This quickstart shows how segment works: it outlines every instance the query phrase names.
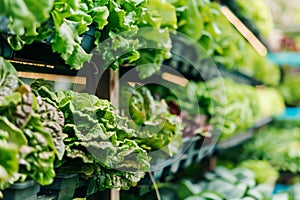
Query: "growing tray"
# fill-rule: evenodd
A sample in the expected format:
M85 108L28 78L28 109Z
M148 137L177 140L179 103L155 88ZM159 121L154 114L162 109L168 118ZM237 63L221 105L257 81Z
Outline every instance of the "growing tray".
M269 53L267 56L271 61L275 63L279 66L288 66L293 67L300 68L300 52L271 52L273 53Z
M3 191L3 196L4 196L3 200L37 200L37 195L40 189L40 185L34 181L32 180L21 183L16 183L12 185L8 188Z
M300 107L287 107L284 113L277 117L276 116L276 120L285 121L287 120L292 121L300 121Z
M83 198L88 197L93 194L97 192L98 192L98 190L97 181L94 179L92 178L88 180L79 180L81 181L77 182L75 192L73 197L76 198Z
M39 195L51 196L53 199L54 200L72 200L73 198L76 187L76 185L78 182L78 174L57 174L52 184L50 185L41 187L41 191L40 191Z
M157 160L155 164L151 166L151 173L155 181L159 181L163 182L167 180L172 178L176 173L185 169L189 167L191 164L200 163L203 158L210 156L213 152L213 147L215 143L215 137L213 136L209 138L205 138L199 135L194 136L196 137L188 137L183 139L183 144L177 155L167 160ZM136 187L133 187L127 192L136 196L139 196L148 192L152 189L151 187L153 184L149 173L146 173L145 177L140 181Z

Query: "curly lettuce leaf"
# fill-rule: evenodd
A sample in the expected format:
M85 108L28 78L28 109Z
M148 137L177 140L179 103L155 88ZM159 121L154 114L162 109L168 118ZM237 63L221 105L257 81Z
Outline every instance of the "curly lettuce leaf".
M131 89L125 94L124 99L124 103L129 102L129 108L128 113L124 114L131 118L130 127L136 130L136 134L135 141L145 149L151 151L160 150L164 151L167 155L173 156L177 153L181 145L182 133L182 127L181 120L177 116L173 115L168 111L168 107L165 101L155 101L149 90L145 87L140 87L135 89ZM123 108L125 111L127 110Z
M46 89L44 81L39 81L32 84L35 91L45 99L50 98L49 101L56 105L59 110L63 112L65 120L63 131L68 136L64 139L65 149L63 160L56 162L57 171L62 172L70 171L80 173L87 177L91 177L93 175L98 176L100 171L114 169L123 173L136 172L142 174L150 169L149 158L146 151L139 146L136 142L132 140L136 135L135 131L129 127L127 119L119 115L114 112L115 108L109 101L100 99L96 96L85 93L79 93L69 90L61 90L56 93ZM114 186L117 188L124 187L119 184ZM103 185L104 188L110 188L110 185ZM74 168L70 167L74 163ZM128 184L132 185L133 183Z
M56 97L54 85L52 83L48 82L43 79L35 79L30 85L30 86L35 94L38 96L41 96L43 100L47 102L56 106L57 107L56 103L58 102L57 95Z
M113 134L114 133L106 133L106 130L104 126L88 115L82 113L78 111L73 111L74 117L78 119L78 121L66 121L67 123L64 127L64 131L70 135L70 136L74 136L79 140L84 142L89 141L95 140L100 141L108 141L109 139Z
M283 80L279 87L279 90L282 95L284 98L285 103L289 106L300 106L300 92L298 89L300 82L299 76L293 76L291 73L290 75L286 75Z
M102 30L108 23L108 19L107 21L109 14L109 12L107 7L103 6L98 6L100 7L96 7L92 8L91 12L91 16L93 19L93 21L97 23L97 26L99 30Z
M64 138L58 138L62 132L58 129L63 125L63 121L57 112L56 108L53 106L38 104L36 98L31 89L28 85L23 84L19 87L11 94L0 99L0 108L2 115L0 118L0 131L1 129L0 140L6 137L7 146L10 147L10 144L15 145L18 151L18 160L17 164L21 166L17 174L16 178L11 179L4 185L6 186L18 180L20 175L24 178L29 177L43 185L52 183L53 179L55 176L54 165L55 153L61 158L63 153L64 147L56 148L60 145L63 145L62 140ZM7 138L3 132L3 131L9 133Z
M261 0L254 1L240 0L235 0L236 4L238 8L237 12L252 22L262 35L264 37L265 37L269 36L272 31L274 27L273 21L270 8L269 7L265 1ZM250 8L249 6L250 2L251 4Z
M54 26L55 24L55 29L58 30L59 26L63 23L64 19L70 17L74 11L78 10L80 6L78 0L54 0L54 3L53 8L51 11L51 16L53 20Z
M29 177L36 181L42 185L47 185L52 183L55 176L54 165L55 156L56 150L51 135L43 129L40 119L38 115L33 115L28 123L26 127L23 128L23 131L26 136L28 140L28 146L23 146L20 151L20 164L25 167L20 168L20 173L24 174Z
M27 144L27 140L25 136L21 130L7 119L6 117L1 116L0 119L0 126L1 130L8 132L9 134L8 142L10 142L19 146L25 145Z
M176 16L175 7L171 4L169 2L157 0L152 0L147 2L146 13L145 20L147 20L147 23L156 28L163 28L168 27L171 29L176 29L177 27L177 20ZM144 23L143 19L141 23Z
M138 22L138 28L139 26L138 35L139 42L138 45L138 51L141 57L135 62L137 66L136 68L139 73L139 77L143 79L149 77L154 74L158 72L164 60L170 58L171 56L170 52L172 47L171 42L169 31L177 29L177 24L176 11L174 6L168 2L155 0L156 1L149 1L147 2L145 11Z
M140 91L134 90L130 90L131 93L132 91L132 95L129 100L130 107L129 108L129 113L131 117L138 125L142 125L146 120L150 118L150 114L153 113L154 109L154 99L150 92L150 91L143 87L139 89L141 90ZM126 99L125 102L127 102Z
M87 54L81 46L80 47L81 42L81 38L79 35L83 33L85 30L80 27L80 23L65 19L64 21L57 31L56 33L55 31L54 37L52 41L52 48L54 52L56 52L60 53L62 58L66 61L66 64L70 64L72 70L72 68L76 69L80 69L83 65L83 63L90 60L91 56L91 55Z
M8 142L4 140L0 140L0 189L4 189L5 185L9 179L13 176L13 174L17 172L19 168L18 165L18 149L16 145L12 143L8 143ZM1 129L0 131L1 133Z
M163 61L171 57L170 53L172 45L170 37L169 30L168 29L146 28L140 28L139 31L139 45L138 43L139 49L140 58L136 62L136 70L138 71L140 79L144 79L151 76L159 71Z
M98 30L102 30L108 23L108 18L109 14L108 9L102 1L102 3L89 1L84 2L72 1L70 0L63 3L59 1L55 1L54 8L51 13L55 27L54 35L52 41L52 50L59 53L66 63L70 65L71 69L78 69L82 68L83 64L91 59L91 55L87 53L81 46L82 36L89 28L94 21L97 26Z
M59 160L61 160L64 154L65 148L64 142L63 141L66 136L63 132L62 127L63 129L64 123L64 118L63 113L59 111L52 105L51 104L44 101L39 97L38 99L37 97L38 103L38 107L37 112L40 116L40 119L42 123L43 129L47 132L51 134L52 140L54 143L56 151L56 154Z
M111 31L115 33L120 33L124 31L128 31L133 29L137 29L137 27L134 23L133 17L132 13L127 12L126 10L122 9L120 4L118 2L114 1L110 1L109 4L109 8L110 13L108 19L109 24L108 22L107 28Z
M105 189L108 188L108 189L117 188L121 189L126 190L130 189L130 187L135 186L140 179L144 177L144 173L139 172L135 173L124 172L116 170L110 169L103 169L105 170L101 170L97 175L99 182L98 186L100 191Z
M299 152L300 146L299 140L300 136L300 129L297 127L279 127L274 124L265 129L258 132L260 134L255 134L255 137L248 142L243 148L243 152L240 156L241 159L254 159L265 160L271 163L274 168L281 171L287 171L292 173L296 173L300 171L299 165L300 163L300 156Z
M103 62L103 66L105 69L109 67L115 70L119 68L120 65L124 64L133 63L140 57L137 51L137 44L138 42L135 36L138 30L137 21L142 14L145 2L144 0L139 1L109 1L107 6L109 10L108 23L103 29L97 37L98 41L95 42L98 44L98 51L102 56Z
M12 116L11 114L10 119L19 127L21 128L25 126L30 119L34 109L36 108L36 99L34 95L31 90L31 88L27 85L22 85L15 91L21 95L21 101L16 104L15 107L10 108Z
M6 61L1 57L0 58L0 100L4 97L8 95L11 95L13 92L18 86L18 77L17 72L13 66L13 65Z
M208 112L212 117L210 121L213 127L217 129L220 125L223 126L221 130L221 139L225 139L232 136L234 134L247 129L251 127L258 120L259 114L259 104L257 95L258 95L254 87L248 85L240 84L236 83L229 79L223 79L221 82L220 79L212 79L206 83L206 88L209 93L214 95L210 96L211 102ZM226 90L224 93L223 89L223 85Z
M45 21L49 18L49 14L53 6L54 1L52 0L43 1L27 0L16 0L6 1L2 0L0 3L1 4L0 15L4 15L10 19L8 26L15 33L20 36L34 36L38 35L37 28L41 27L41 23Z
M203 33L204 27L204 23L199 8L199 2L195 0L178 0L172 1L174 0L169 0L167 1L176 7L177 21L178 27L177 31L186 35L197 41L199 40Z
M114 160L116 160L112 168L122 171L135 173L133 172L144 172L149 170L150 168L149 157L148 159L146 151L139 147L139 146L135 141L128 139L123 140L125 141L120 141L118 144L117 152L114 156Z

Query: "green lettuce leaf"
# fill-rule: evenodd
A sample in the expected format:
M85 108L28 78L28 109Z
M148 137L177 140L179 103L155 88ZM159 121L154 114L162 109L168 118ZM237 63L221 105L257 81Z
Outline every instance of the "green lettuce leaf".
M141 28L138 33L140 38L139 46L139 50L140 58L136 63L137 66L136 69L139 73L139 77L142 79L149 77L159 71L163 61L171 57L170 51L172 46L169 31L168 29L146 28Z
M39 97L38 99L37 97L38 103L38 108L37 112L40 116L40 119L42 123L43 128L46 132L50 133L55 146L57 156L60 161L64 155L65 147L63 140L67 136L63 134L63 130L62 129L64 125L64 118L63 113L58 111L53 105L44 101Z
M55 31L54 37L52 41L52 48L54 52L56 52L60 53L62 58L66 61L66 64L70 64L71 68L80 69L83 65L84 62L90 60L91 56L86 53L80 45L81 43L81 39L79 35L83 33L83 32L87 30L87 26L84 28L80 27L81 25L80 23L65 19L63 23L60 26L56 33Z
M265 1L261 0L255 1L256 2L248 1L236 0L237 10L238 13L252 22L253 24L259 31L262 36L265 37L269 36L273 29L274 24L272 18L271 11L268 5L267 5ZM249 9L249 5L250 3L254 3L251 5L251 9Z
M18 77L17 72L13 66L13 65L6 61L1 57L0 58L0 102L2 98L13 93L13 92L18 86Z
M299 165L300 161L300 156L299 152L300 146L299 140L300 136L300 129L297 127L280 127L273 123L272 125L261 131L252 139L243 147L243 153L240 155L242 159L246 158L256 160L265 160L271 163L274 168L281 171L287 171L295 173L300 171Z
M56 162L57 172L73 172L82 173L85 177L89 178L93 176L101 177L106 185L101 185L102 188L127 188L135 184L131 181L137 182L150 168L149 158L146 151L141 148L136 142L132 140L136 135L135 131L129 127L127 119L119 115L114 112L114 107L109 101L100 99L96 96L85 93L79 93L68 90L62 90L55 93L43 89L43 84L35 83L36 91L42 91L40 94L51 98L59 110L63 112L65 120L63 131L68 136L64 139L65 149L65 153L62 160ZM112 186L110 177L115 176L113 172L117 172L118 176L114 178L120 181ZM102 175L100 174L107 169L111 174ZM141 174L137 177L135 173Z
M3 177L10 176L10 179L5 182L5 187L20 179L21 181L26 179L27 177L43 185L51 184L55 175L54 166L55 154L61 159L63 155L64 151L63 135L61 130L64 123L62 113L59 114L56 108L51 104L42 101L41 98L37 98L29 86L23 83L21 86L11 91L7 90L8 91L6 96L0 98L0 108L1 112L0 121L0 142L5 142L8 148L16 147L17 152L16 157L17 161L15 165L20 166L17 173L12 163L12 170L16 172L12 178L10 170L6 175L4 169L9 170L1 165L3 173ZM7 65L8 67L2 71L2 74L9 74L5 71L9 69L12 75L14 74L14 68L10 69L11 65ZM12 155L9 155L3 152L2 156L7 156L8 163L12 159ZM11 79L15 77L18 84L18 78L14 75ZM16 151L11 148L12 153ZM3 183L1 179L1 188ZM6 151L3 147L1 150ZM7 135L3 134L5 133L10 133ZM2 87L7 87L7 84Z
M300 93L298 89L297 89L300 83L300 80L298 76L293 76L291 73L290 75L286 75L283 80L279 87L279 90L282 95L284 98L285 103L289 106L300 106Z
M192 0L178 0L176 1L170 0L167 1L171 3L176 7L176 9L178 29L177 31L184 34L188 36L196 41L198 41L202 35L202 33L204 29L204 24L201 13L199 8L200 6L198 1Z
M19 168L18 163L18 148L15 144L11 143L9 143L5 140L0 139L0 188L1 190L4 189L5 185L9 179L13 176L13 174L17 172ZM3 131L1 130L0 130L1 133Z
M169 31L177 29L177 24L176 11L174 6L168 2L155 0L156 1L149 1L147 2L145 11L138 22L138 28L139 26L138 35L139 41L138 45L138 49L140 56L136 63L137 67L136 68L139 73L139 77L143 79L148 77L158 72L164 60L170 58L171 56L170 52L172 47L171 42Z
M168 107L165 101L161 100L160 102L155 100L154 99L149 90L145 87L134 88L129 88L127 92L123 93L123 96L125 105L121 105L121 109L131 120L130 124L132 128L136 130L136 134L135 141L144 148L151 151L160 150L173 157L178 151L181 145L182 133L182 127L181 120L177 116L173 115L168 111ZM125 106L128 106L126 102L129 102L129 107L128 112Z
M98 186L100 191L101 191L107 188L110 189L115 188L119 188L125 190L127 190L131 188L129 187L135 186L140 179L144 177L144 173L140 172L137 172L133 173L120 171L112 169L103 169L97 173Z
M93 19L93 21L97 23L97 25L98 29L102 30L108 23L108 22L107 18L108 20L109 13L108 8L104 6L98 6L100 7L95 7L90 11L92 11L91 15Z
M55 176L54 165L55 156L56 150L50 133L46 132L43 128L42 124L38 115L33 115L31 119L23 129L23 131L26 136L28 140L28 146L23 146L20 151L20 164L25 167L20 169L20 173L24 174L28 176L42 185L47 185L52 183Z
M27 85L22 85L15 91L21 95L21 101L12 108L11 109L12 116L10 116L10 117L19 128L24 127L30 119L33 112L33 108L34 110L36 106L36 100L34 95L31 90L31 88Z
M0 4L1 4L0 15L4 15L11 20L8 25L11 30L15 33L20 36L33 36L38 35L37 28L41 26L41 23L45 21L49 18L49 14L53 6L53 0L42 1L28 0L13 0L11 1L1 1Z
M12 123L5 117L1 116L0 119L0 124L1 130L8 132L9 134L8 142L12 142L10 143L15 144L20 147L20 146L25 145L27 144L27 140L25 136L21 130Z
M147 2L146 12L146 16L145 17L147 21L147 23L151 25L152 27L159 28L169 27L171 29L176 29L177 27L177 20L176 16L175 7L171 4L167 2L163 1L156 0L152 0Z

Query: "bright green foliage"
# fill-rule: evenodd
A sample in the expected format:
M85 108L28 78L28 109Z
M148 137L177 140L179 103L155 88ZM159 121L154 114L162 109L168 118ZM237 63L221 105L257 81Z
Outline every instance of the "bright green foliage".
M154 73L158 72L163 60L170 57L171 43L169 30L177 30L177 21L175 7L169 3L157 0L146 1L144 0L129 0L121 1L111 0L101 1L65 0L43 1L38 3L27 0L15 0L9 3L5 1L0 4L4 9L0 9L0 15L3 14L10 19L9 27L12 33L8 40L11 46L16 50L20 50L24 44L29 44L36 40L41 41L45 40L51 43L53 52L59 53L63 59L71 68L78 69L82 68L84 62L89 61L92 55L85 51L81 45L83 35L92 26L96 28L94 36L98 45L98 50L103 59L103 66L98 66L100 67L117 69L122 64L136 63L138 65L151 63L154 67L139 67L140 77L145 78L150 76ZM150 33L142 29L144 27L149 27L153 28Z
M274 88L270 88L266 87L267 88L257 89L256 90L258 99L259 107L258 105L259 109L260 117L276 116L281 114L284 112L285 108L284 99L283 97L278 90Z
M202 35L203 34L204 24L200 10L197 8L201 5L199 5L199 1L191 0L178 0L172 1L174 0L168 0L168 2L172 3L176 8L177 20L178 32L182 33L190 37L196 41L198 41Z
M209 92L215 96L212 96L213 106L209 112L213 116L210 123L211 123L213 127L216 126L218 127L220 122L222 123L222 120L225 120L223 126L221 138L224 139L232 136L232 134L245 130L250 127L255 123L259 116L259 110L257 98L255 88L251 86L242 84L238 84L228 79L224 79L225 96L221 96L221 91L222 85L217 84L214 83L214 79L207 84ZM215 94L220 93L220 96Z
M58 109L63 112L65 118L65 122L63 130L68 136L64 139L65 149L65 154L63 160L56 163L57 172L80 173L87 178L96 178L98 189L102 190L106 188L115 188L128 189L139 181L150 168L149 159L146 152L133 139L136 135L135 131L128 127L127 119L115 113L113 105L109 101L100 99L96 96L85 93L78 93L71 91L58 91L57 93L51 92L51 88L44 87L41 81L32 84L38 93L50 101L54 102Z
M20 146L19 156L20 158L19 163L21 167L19 173L29 177L41 184L49 184L52 182L55 175L53 162L54 164L55 154L57 151L56 146L59 150L64 147L60 145L55 146L52 139L52 133L47 131L42 124L38 110L40 106L36 104L36 98L33 94L28 86L23 85L11 95L16 96L17 93L21 97L17 103L15 98L9 105L0 108L3 112L4 116L13 123L9 123L9 127L16 130L20 134L19 139L23 138L27 141L24 145ZM55 132L55 136L63 133L61 132ZM4 99L14 99L8 96ZM1 129L7 130L2 125ZM48 120L49 124L51 124L52 120Z
M56 108L36 97L29 86L19 82L16 71L11 64L1 59L0 72L1 81L0 88L1 93L0 96L0 131L1 133L0 142L7 145L1 149L3 158L6 156L8 165L0 165L2 171L1 188L6 187L20 178L20 182L26 179L32 179L43 185L51 183L55 175L54 166L54 160L56 156L61 160L64 150L62 127L64 120ZM7 155L7 150L11 151Z
M272 32L273 28L273 22L271 14L271 11L269 7L264 0L257 0L253 1L245 0L235 0L238 8L237 12L238 12L244 17L251 21L254 25L259 31L262 35L264 37L266 37Z
M250 141L244 146L244 150L242 156L243 158L256 159L261 159L265 160L270 161L275 168L282 171L289 171L295 173L300 171L299 165L300 163L300 156L299 152L300 146L300 129L297 127L284 128L274 127L269 127L261 131Z
M194 109L199 109L199 113L207 115L211 117L209 123L214 131L218 130L221 131L220 139L222 140L228 138L249 128L255 124L260 119L267 117L275 116L282 113L285 108L283 98L277 90L273 88L258 88L248 85L236 83L229 79L223 79L219 78L210 80L206 83L202 82L196 83L190 82L181 93L185 96L186 101L179 102L184 110L188 111L192 115L196 113ZM196 98L197 102L194 102ZM198 102L198 105L194 104Z
M13 92L18 86L18 80L17 73L13 66L9 63L5 61L1 56L0 58L0 98L2 98L13 93Z
M204 0L197 1L189 0L178 0L172 1L168 1L176 7L178 22L178 31L183 33L195 40L203 47L206 52L216 63L221 64L229 70L237 70L242 72L259 80L268 85L277 85L280 78L280 72L278 68L267 60L265 56L259 55L243 36L236 30L222 13L220 5L216 3ZM273 75L270 76L270 71Z
M117 69L121 66L131 64L137 66L140 78L146 78L158 72L164 60L171 58L172 43L170 34L182 33L199 43L215 62L223 65L230 70L239 70L269 85L277 85L279 80L279 69L267 61L264 56L260 56L231 24L222 13L220 7L217 3L206 0L170 0L166 1L154 0L126 0L122 1L112 0L99 1L95 0L44 0L38 3L28 0L15 0L11 1L0 1L0 13L10 19L9 26L11 34L7 40L14 49L19 50L26 44L30 44L34 41L46 41L51 44L53 52L57 52L72 69L81 69L86 61L90 61L91 57L90 50L82 48L82 42L87 31L94 28L95 32L90 36L95 38L96 49L102 58L101 67ZM257 1L251 12L256 11L260 1ZM243 9L248 5L240 2ZM274 75L269 76L270 72Z
M2 0L0 2L1 7L0 11L0 15L4 15L11 20L10 21L8 26L16 35L20 36L37 36L38 34L37 28L41 27L41 23L45 22L50 16L49 13L53 6L53 0L42 1L28 0L12 0L8 1Z
M6 183L13 175L15 173L18 171L18 146L12 142L8 141L10 137L8 132L4 131L5 130L0 130L0 159L0 189L4 188ZM2 124L1 126L2 128L6 125ZM6 120L1 118L0 120Z
M54 176L55 178L54 164L55 154L56 150L50 133L45 131L40 121L40 115L33 115L27 125L27 126L22 129L23 133L27 137L28 141L28 146L22 146L20 150L20 165L21 163L20 173L25 175L31 178L39 183L43 185L47 185L52 183Z
M254 200L272 200L271 196L273 188L273 185L261 184L256 182L254 173L250 170L246 168L235 168L231 170L224 167L219 166L212 172L208 172L204 173L204 176L201 181L192 179L182 179L176 182L168 183L159 183L160 189L159 187L160 194L162 199L167 200L229 200L233 199ZM155 192L147 194L140 198L146 200L155 199Z
M122 96L124 105L122 106L128 106L128 112L124 114L127 115L131 120L130 124L132 128L136 130L136 139L137 143L141 145L146 149L150 151L162 150L165 153L170 156L174 156L178 151L181 145L182 141L182 127L181 120L175 115L171 114L168 110L168 106L164 100L158 101L154 99L149 90L145 87L141 87L137 88L131 88L124 92L124 96ZM127 110L127 107L123 107L123 109Z
M299 77L300 76L286 75L282 83L279 87L279 90L281 94L282 94L287 105L292 106L300 106L300 93L298 88L299 88L300 81Z
M261 183L268 183L272 185L275 184L276 180L279 178L279 174L277 170L275 170L273 166L269 163L271 162L260 160L244 160L239 166L243 168L247 168L254 172L256 182L260 184Z
M17 102L20 96L14 96L14 98L9 98L12 96L13 92L18 86L18 79L17 74L15 70L11 64L0 58L0 114L1 112L0 121L0 141L1 145L0 150L0 155L1 159L0 164L0 189L3 189L8 186L7 183L18 170L19 168L18 162L19 156L19 150L21 146L27 144L27 139L21 131L2 114L5 113L5 108L10 105L13 100Z

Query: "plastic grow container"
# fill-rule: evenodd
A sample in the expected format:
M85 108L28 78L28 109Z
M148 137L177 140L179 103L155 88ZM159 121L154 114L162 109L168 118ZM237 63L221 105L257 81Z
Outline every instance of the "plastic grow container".
M40 190L40 185L34 181L32 180L21 183L16 183L12 185L8 188L3 191L3 200L37 200L37 195Z
M96 47L95 42L96 38L95 37L96 28L95 25L91 25L93 26L89 26L89 30L84 33L83 32L81 43L81 47L88 53L89 53Z
M42 195L46 195L53 196L54 198L54 200L72 200L73 198L76 187L76 185L78 181L78 174L58 174L55 178L52 184L46 186L42 186L41 190L39 194Z
M276 117L276 120L280 120L284 121L285 120L289 120L300 121L300 107L287 107L284 113L283 112L280 116Z
M0 56L6 59L10 59L14 57L14 52L8 43L5 38L0 35Z
M77 183L76 188L74 195L75 198L84 198L89 196L97 192L98 192L98 184L96 179L94 178L92 178L88 180L82 180Z

